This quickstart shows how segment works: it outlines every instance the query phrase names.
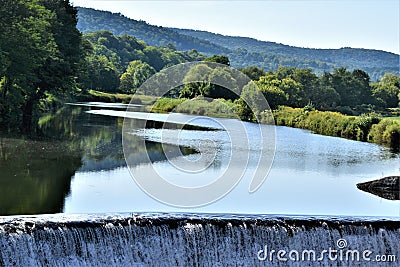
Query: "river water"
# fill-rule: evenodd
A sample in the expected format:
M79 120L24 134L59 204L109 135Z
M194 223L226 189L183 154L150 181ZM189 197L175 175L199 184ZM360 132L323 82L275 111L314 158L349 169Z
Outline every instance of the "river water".
M192 209L178 208L161 203L142 191L131 176L124 158L122 143L122 131L123 119L120 112L126 106L94 104L76 106L67 106L55 114L42 118L40 122L43 136L34 140L7 134L0 138L0 215L59 213L158 212L180 212L258 214L368 216L400 216L400 202L383 199L355 188L357 183L400 173L400 156L378 145L319 135L304 130L285 127L276 127L276 150L272 167L266 180L256 192L248 193L251 177L245 176L229 194L219 200L208 205ZM210 177L224 170L228 164L225 155L240 153L240 147L225 146L229 137L223 130L206 131L197 129L179 131L172 128L168 129L166 137L161 138L161 129L151 127L146 129L136 128L132 136L139 143L146 139L146 149L138 147L134 154L138 172L145 176L148 168L155 168L171 178L174 183L184 185L198 185L211 182ZM196 158L202 140L206 143L211 140L218 152L202 174L191 180L182 175L177 175L177 169L167 161L162 151L164 143L172 149L179 147L185 156L175 157L174 161L178 164L191 157ZM167 137L177 134L181 136L179 145ZM251 132L255 125L245 122L245 127ZM152 165L141 159L150 154ZM248 168L255 168L256 164L250 162ZM183 119L187 115L177 115Z

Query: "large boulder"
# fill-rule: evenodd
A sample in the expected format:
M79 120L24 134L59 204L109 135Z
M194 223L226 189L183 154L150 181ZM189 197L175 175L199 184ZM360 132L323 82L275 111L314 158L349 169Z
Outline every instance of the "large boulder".
M400 200L400 176L391 176L380 179L366 182L360 183L357 184L357 188L361 190L378 196L389 200Z

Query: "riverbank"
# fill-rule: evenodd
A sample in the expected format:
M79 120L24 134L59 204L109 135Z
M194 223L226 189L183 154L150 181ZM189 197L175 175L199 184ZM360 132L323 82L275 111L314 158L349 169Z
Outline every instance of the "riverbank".
M110 93L103 92L94 90L90 90L83 95L79 96L79 101L85 102L86 101L91 101L111 103L121 103L126 104L130 103L135 104L152 105L160 98L158 97L145 95L135 94Z
M280 107L273 112L276 123L278 125L310 130L318 134L345 138L358 141L370 142L390 147L393 151L398 152L400 147L400 120L397 118L384 118L375 113L358 116L350 116L335 112L312 110L298 108L284 107Z
M285 106L279 106L273 113L276 125L310 130L317 134L344 138L358 141L375 143L381 145L391 148L394 152L398 152L400 148L400 117L389 117L385 118L376 113L366 114L359 116L351 116L342 114L338 112L325 111L321 111L305 108L293 108ZM193 100L182 98L159 98L150 96L140 95L110 94L91 90L89 92L92 101L117 102L128 103L133 99L133 103L149 105L148 110L151 112L176 112L189 114L228 118L239 118L235 113L239 111L240 107L237 102L223 99L218 99L212 100L200 97ZM261 114L260 122L264 121L263 114Z
M342 114L338 112L322 111L304 108L293 108L285 106L281 106L273 112L276 125L285 126L310 130L317 134L338 137L365 142L370 142L389 147L395 152L398 152L400 148L400 121L399 117L392 117L384 118L377 113L365 114L358 116L351 116ZM168 112L172 111L184 113L220 117L235 117L231 112L239 109L239 105L235 102L219 99L211 101L200 99L196 101L188 101L188 99L171 99L165 98L157 102L151 110L158 112ZM264 121L262 113L260 122Z

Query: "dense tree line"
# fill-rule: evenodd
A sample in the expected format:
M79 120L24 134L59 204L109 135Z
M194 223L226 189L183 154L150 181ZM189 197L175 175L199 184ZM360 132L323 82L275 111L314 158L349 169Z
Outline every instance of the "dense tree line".
M203 60L205 57L194 50L179 52L172 44L162 47L148 46L146 43L128 35L116 36L109 32L105 31L91 33L83 36L77 29L77 10L66 0L32 0L28 1L12 0L0 0L0 123L3 129L8 127L19 128L23 131L28 132L35 131L38 119L42 111L49 108L49 103L60 101L83 95L90 89L95 89L114 93L118 92L133 93L149 77L161 69L183 62Z
M370 112L374 110L383 110L383 109L400 107L400 77L390 73L388 73L377 82L371 82L368 74L361 70L356 70L350 71L344 68L335 69L332 73L326 72L319 76L313 73L311 69L301 69L281 67L276 72L268 72L261 76L262 70L255 67L242 68L242 72L249 75L268 100L272 109L282 105L293 107L309 107L314 109L323 110L338 111L342 113L351 115Z
M86 49L85 65L84 70L81 74L79 81L84 89L93 89L113 93L117 92L128 93L135 93L142 83L154 74L164 68L188 61L198 61L206 58L195 50L185 51L177 51L175 47L170 44L164 47L149 46L144 42L128 35L118 36L114 36L110 31L98 31L89 34L85 34L83 38Z
M360 69L351 71L344 68L335 69L332 73L327 72L318 76L309 69L302 69L282 67L273 72L265 72L261 69L253 66L242 69L243 73L249 76L254 82L243 86L232 83L231 88L236 88L236 94L208 82L214 77L224 77L228 81L234 79L227 70L217 67L213 68L206 65L196 65L187 73L188 80L193 80L193 76L198 80L206 81L186 84L180 89L180 98L191 98L201 96L212 98L223 98L229 100L237 100L240 107L240 114L247 120L254 120L252 112L246 105L243 99L254 102L253 107L257 106L257 95L260 90L269 102L271 108L275 110L279 106L288 106L296 108L308 107L312 109L336 111L351 115L370 112L376 110L399 107L400 99L400 77L390 73L386 74L379 82L371 82L369 75ZM204 61L218 62L222 56L213 56ZM264 109L260 107L258 111L262 113ZM225 62L230 62L226 57Z

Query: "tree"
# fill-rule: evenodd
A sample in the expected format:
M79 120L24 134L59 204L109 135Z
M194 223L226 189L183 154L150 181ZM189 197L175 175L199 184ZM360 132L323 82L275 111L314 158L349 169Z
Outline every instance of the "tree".
M279 105L283 105L287 103L287 96L284 91L280 88L282 85L282 80L277 79L277 77L272 74L268 74L264 76L263 76L256 82L255 83L261 91L268 102L272 110L273 109L277 108Z
M96 55L92 54L86 58L85 65L86 66L85 73L82 77L82 82L85 88L93 89L102 91L111 92L115 92L119 86L119 76L116 68L113 63L109 61L107 57L103 55Z
M193 98L197 96L209 96L210 92L210 88L211 84L209 82L209 76L212 71L210 67L205 64L200 64L192 67L184 78L183 83L185 84L183 88L180 92L180 98Z
M241 120L256 122L258 117L259 117L260 113L268 109L268 106L267 106L263 96L264 92L262 92L255 82L250 82L244 86L241 94L239 99L236 101L237 105L237 111L236 109L237 114ZM273 103L271 102L267 99L268 103Z
M230 62L228 57L227 56L219 55L214 55L210 57L209 57L204 60L206 62L212 62L222 64L229 66L230 66Z
M77 10L70 5L69 1L57 0L44 1L31 0L27 1L14 1L1 4L1 25L0 42L2 66L1 70L2 84L2 105L0 112L10 112L17 117L22 113L21 128L25 131L30 131L39 107L40 100L46 97L46 93L53 92L62 92L73 88L74 78L78 68L81 57L81 35L76 28L77 18ZM7 98L18 95L22 97L20 102L12 105L20 105L17 109L7 103Z
M265 71L261 68L259 68L255 66L251 66L241 69L241 72L248 76L251 80L256 81L258 81L261 76L265 75Z
M391 73L388 73L383 76L380 81L372 85L373 95L377 100L381 107L388 108L394 108L399 106L400 102L400 77L395 75Z
M198 96L202 96L211 98L216 99L221 98L233 100L239 98L241 91L241 85L239 85L237 80L233 77L234 75L229 68L217 66L213 67L205 64L200 64L192 67L186 76L183 81L185 84L183 88L180 92L180 97L188 98L192 98Z
M372 103L372 92L369 83L370 80L368 74L361 70L354 70L352 73L344 68L340 68L335 70L333 74L325 78L325 81L329 81L329 84L325 84L332 87L333 87L340 96L340 105L343 106L355 107L359 105Z
M130 93L135 93L137 88L139 88L142 84L144 82L149 78L156 73L156 70L148 64L139 60L136 60L129 63L127 70L122 75L120 78L120 85L119 89L123 92Z

